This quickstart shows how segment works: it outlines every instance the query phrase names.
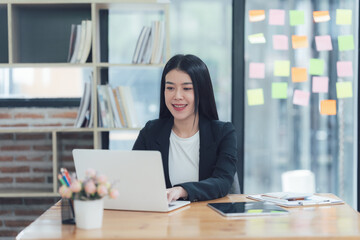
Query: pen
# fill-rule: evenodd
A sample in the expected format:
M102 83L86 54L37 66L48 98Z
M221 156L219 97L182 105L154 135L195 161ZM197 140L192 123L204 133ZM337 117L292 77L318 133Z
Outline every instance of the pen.
M61 183L61 184L66 186L66 184L63 179L61 174L58 174L58 178Z
M70 186L71 183L71 180L68 172L66 168L61 168L60 170L63 176L65 176L66 179Z

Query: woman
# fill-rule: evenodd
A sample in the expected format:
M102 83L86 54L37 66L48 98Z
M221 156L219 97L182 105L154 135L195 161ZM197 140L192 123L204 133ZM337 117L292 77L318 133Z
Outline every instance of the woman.
M141 131L134 145L132 150L157 150L161 152L169 203L180 198L195 201L209 200L222 197L228 194L234 179L236 168L237 155L235 130L232 124L219 121L209 72L204 62L194 55L176 55L169 60L165 66L161 77L160 110L159 119L149 121Z

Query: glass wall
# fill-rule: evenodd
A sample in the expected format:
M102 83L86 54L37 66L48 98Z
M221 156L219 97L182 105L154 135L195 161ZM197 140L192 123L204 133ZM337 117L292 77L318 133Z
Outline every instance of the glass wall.
M226 121L231 121L231 60L232 18L232 1L228 0L172 0L170 6L170 41L171 56L178 54L193 54L198 56L207 64L212 78L216 101L220 119ZM140 126L143 127L148 120L157 118L159 113L159 95L162 67L158 67L150 68L146 67L141 71L131 71L131 67L125 68L110 69L109 74L109 85L127 85L132 87L132 93L134 98L135 106ZM112 131L110 134L110 149L130 149L137 136L138 131ZM131 22L138 25L139 32L144 21L150 21L152 16L146 13L140 20L132 21ZM109 41L109 48L113 49L124 44L120 44L115 41ZM128 60L118 59L110 54L109 61L112 59L117 62L132 61ZM117 13L110 13L110 33L111 35L111 21L117 17L111 17L111 14ZM129 47L123 51L131 51L135 48L136 42L133 47ZM113 39L122 39L119 36ZM133 39L138 38L133 34ZM112 28L116 29L116 25ZM127 55L133 55L129 53Z
M267 1L253 0L246 2L245 31L244 37L245 47L245 111L244 162L245 168L244 189L245 193L260 193L282 190L282 173L294 170L310 170L315 176L315 192L333 192L354 207L356 203L357 121L356 103L358 96L358 53L355 46L358 46L358 1L353 0L333 1L298 0L294 1L271 0Z

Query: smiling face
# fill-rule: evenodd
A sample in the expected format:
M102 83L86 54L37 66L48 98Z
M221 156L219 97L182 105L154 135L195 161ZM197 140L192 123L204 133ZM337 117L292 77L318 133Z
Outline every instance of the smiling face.
M174 118L174 121L194 121L195 115L195 104L193 84L190 76L186 73L180 70L174 69L167 73L165 77L165 88L164 93L165 99L165 103L170 112Z

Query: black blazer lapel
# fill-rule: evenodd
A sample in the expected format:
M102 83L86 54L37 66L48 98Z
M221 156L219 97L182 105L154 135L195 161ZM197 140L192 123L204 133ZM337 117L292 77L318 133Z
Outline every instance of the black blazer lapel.
M200 116L199 120L200 140L200 146L199 167L199 181L208 178L211 173L213 169L210 167L212 162L211 159L215 157L216 157L216 143L215 143L213 134L211 126L211 121L204 117ZM207 171L210 170L211 172Z

